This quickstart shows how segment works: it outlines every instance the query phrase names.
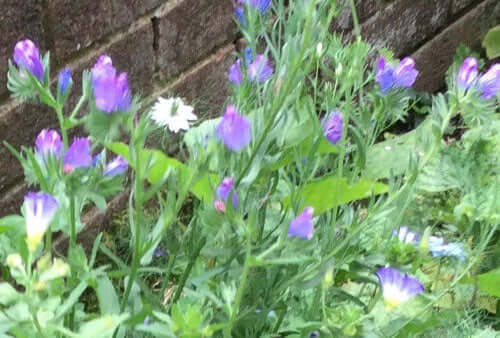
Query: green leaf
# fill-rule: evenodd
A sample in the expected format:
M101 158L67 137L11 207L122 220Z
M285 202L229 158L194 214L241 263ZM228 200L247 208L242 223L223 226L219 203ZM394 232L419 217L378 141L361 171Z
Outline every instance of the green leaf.
M5 306L17 300L20 295L10 284L3 282L5 283L0 283L0 304Z
M500 297L500 268L497 268L486 273L478 275L478 286L480 290L485 292L491 295L496 297Z
M313 206L316 215L320 214L336 206L358 200L364 199L374 195L382 194L388 192L388 187L384 184L362 178L357 183L350 184L343 178L328 176L314 181L304 186L298 194L300 201L300 210L307 206ZM291 205L291 197L289 196L282 200L286 207Z
M101 314L119 314L120 310L119 301L115 290L112 283L107 276L102 276L97 279L97 287L96 292L101 312Z
M25 223L25 218L19 215L9 215L2 218L0 218L0 234L11 230L18 229L24 227Z
M149 163L147 174L148 180L152 185L157 184L166 178L169 170L176 170L183 171L181 176L188 177L191 175L190 169L181 162L173 158L166 156L162 151L154 149L144 149L140 155L142 163ZM215 175L211 175L205 174L194 183L191 188L191 192L199 199L207 203L211 203L212 197L212 186L209 182L217 182L219 178ZM125 143L119 142L114 142L106 145L108 149L130 161L129 147Z
M491 59L496 58L500 56L500 25L491 29L486 35L484 39L482 44L486 51L488 58Z
M121 315L107 315L90 321L82 325L79 334L82 338L111 337L117 328L121 323L127 319L128 314L123 314Z

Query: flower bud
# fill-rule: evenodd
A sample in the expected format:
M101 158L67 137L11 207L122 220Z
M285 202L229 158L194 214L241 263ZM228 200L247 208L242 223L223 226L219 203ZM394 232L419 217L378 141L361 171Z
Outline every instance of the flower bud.
M43 82L44 76L44 71L40 53L38 47L29 39L18 41L15 46L13 58L18 67L22 68L30 72L34 76L41 82Z

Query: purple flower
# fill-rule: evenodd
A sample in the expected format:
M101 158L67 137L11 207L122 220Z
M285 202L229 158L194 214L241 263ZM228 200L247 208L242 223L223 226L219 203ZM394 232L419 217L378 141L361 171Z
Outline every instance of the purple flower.
M387 62L382 55L378 60L376 68L376 76L375 78L381 87L382 94L386 94L390 89L403 88L408 88L412 86L416 80L418 72L415 68L415 63L413 59L408 57L401 60L395 67Z
M243 76L241 68L241 60L237 59L235 63L229 67L228 76L230 82L237 85L241 85L243 78Z
M300 215L290 222L290 226L288 232L288 237L299 237L310 240L312 238L314 230L314 224L312 218L313 218L314 210L312 207L306 207Z
M18 41L15 46L13 58L15 63L19 66L27 70L42 82L44 77L44 71L40 53L38 47L29 39Z
M68 88L72 83L71 71L69 67L64 68L59 74L58 83L58 90L61 95L65 94Z
M237 193L234 189L234 182L232 177L228 177L224 179L219 185L216 190L216 198L214 202L214 208L221 212L225 212L226 208L225 204L230 195L232 195L232 202L233 208L237 208L239 204L239 198Z
M251 127L248 118L240 115L239 114L235 106L229 105L226 109L226 111L222 119L216 129L216 136L222 139L227 148L235 152L239 152L250 143L251 137Z
M478 88L482 95L482 98L489 99L496 96L497 93L500 89L500 64L498 63L490 67L488 71L480 77L477 84Z
M399 305L405 302L424 291L423 285L416 279L406 274L402 274L396 269L388 267L385 267L380 269L376 272L383 294L386 304L386 308L390 310Z
M68 174L72 172L74 169L84 167L90 167L92 164L92 157L90 151L90 142L88 138L75 138L70 146L67 151L64 157L64 164L63 168L64 172Z
M234 15L241 25L245 26L246 25L245 10L241 1L237 1L234 6Z
M131 92L129 88L128 79L126 73L117 74L116 69L113 67L111 58L106 55L101 55L92 69L92 84L96 105L98 108L106 113L113 113L117 111L124 111L130 108L131 102Z
M472 57L467 57L464 61L461 66L457 78L457 82L459 87L464 90L468 89L472 85L476 79L478 74L478 63L476 59Z
M252 7L257 9L261 14L264 14L269 8L271 4L271 0L246 0Z
M128 162L122 157L121 156L117 156L110 162L105 166L104 171L104 175L107 176L113 176L120 175L126 172L128 168Z
M418 244L419 234L415 232L408 230L410 229L406 226L402 226L397 230L393 230L393 237L397 237L399 241L400 241L406 244L411 244L416 245Z
M48 194L41 192L37 193L33 192L28 192L24 199L24 206L26 223L27 239L29 249L33 251L41 240L58 208L58 204L55 198Z
M252 81L263 83L264 82L271 77L274 71L267 57L261 54L257 54L254 61L249 64L248 69L248 78Z
M61 140L61 138L57 131L53 130L43 129L37 136L35 144L36 148L36 152L42 156L42 158L46 158L49 156L54 156L60 158L63 146Z
M331 144L335 144L339 142L342 137L343 129L343 118L342 114L338 111L332 111L327 118L323 119L323 130L324 134L327 139Z

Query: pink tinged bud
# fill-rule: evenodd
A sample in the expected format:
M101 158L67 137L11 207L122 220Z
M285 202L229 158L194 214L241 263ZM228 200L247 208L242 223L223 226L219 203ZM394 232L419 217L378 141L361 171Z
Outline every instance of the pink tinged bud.
M62 151L63 144L62 146L61 138L57 131L53 130L43 129L38 135L35 144L36 148L36 152L44 158L46 158L49 156L53 156L57 158L60 158Z
M13 58L18 67L22 68L28 71L36 77L41 82L43 82L44 76L44 71L40 53L38 47L29 39L18 41L15 46Z
M309 240L313 237L314 227L313 219L314 209L311 207L306 207L302 213L296 218L290 222L288 234L289 237L298 237Z
M223 179L221 183L219 185L216 190L216 194L217 196L216 201L223 202L224 206L224 211L225 209L225 204L230 195L232 195L232 202L233 208L237 208L239 204L239 198L237 193L234 189L234 182L232 177L228 177L224 179Z
M498 63L490 67L488 71L479 78L478 83L478 88L481 93L483 99L489 99L495 97L500 89L500 64Z
M477 77L478 73L478 63L476 59L472 57L467 57L464 61L460 69L457 77L457 81L459 88L465 90L471 87Z
M214 203L214 209L219 212L221 213L225 213L226 209L225 203L223 201L219 200L215 200Z

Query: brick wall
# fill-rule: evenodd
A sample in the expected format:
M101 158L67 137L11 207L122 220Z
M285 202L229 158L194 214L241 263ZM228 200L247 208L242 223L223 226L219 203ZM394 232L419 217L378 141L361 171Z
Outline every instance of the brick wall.
M90 68L100 54L106 53L111 56L119 71L128 71L133 89L150 98L171 93L185 97L193 102L201 102L215 108L223 104L228 93L225 77L238 35L232 16L231 0L0 0L0 130L0 140L6 140L17 149L22 145L31 145L40 129L56 126L55 115L42 106L35 104L21 104L9 98L6 87L6 67L16 41L27 37L38 43L43 51L51 50L53 74L67 64L71 67L75 76L74 94L79 92L80 81L79 74L83 69ZM500 22L500 1L494 0L356 0L363 37L378 46L385 46L394 50L398 56L413 55L422 74L417 84L418 88L435 91L441 88L444 71L448 66L458 44L462 43L477 48L487 29ZM4 147L0 145L0 216L18 211L25 188L22 184L22 170ZM348 35L352 28L352 20L347 7L334 24L335 29Z

